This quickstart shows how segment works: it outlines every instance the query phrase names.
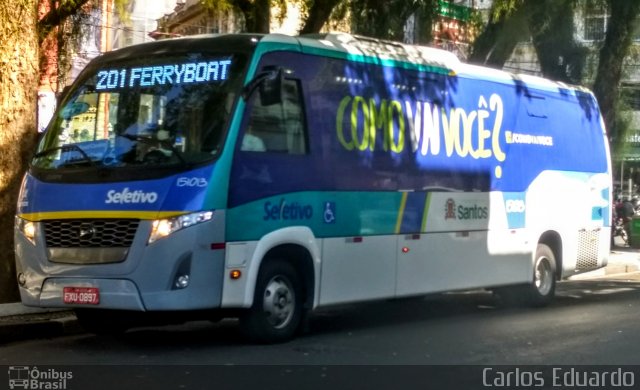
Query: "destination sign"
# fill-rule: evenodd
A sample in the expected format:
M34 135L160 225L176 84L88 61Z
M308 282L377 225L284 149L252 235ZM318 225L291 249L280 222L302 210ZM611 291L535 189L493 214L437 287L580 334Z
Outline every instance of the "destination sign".
M214 81L225 81L228 77L228 71L231 64L231 60L220 60L216 61L209 61L139 67L110 69L99 71L97 75L97 79L96 90L100 91L123 88L148 87L160 85L170 85L211 82Z

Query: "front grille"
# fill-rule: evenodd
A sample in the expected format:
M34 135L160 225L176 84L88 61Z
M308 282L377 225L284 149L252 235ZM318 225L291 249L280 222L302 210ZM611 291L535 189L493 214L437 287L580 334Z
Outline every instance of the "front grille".
M50 248L115 248L113 247L127 248L131 246L140 221L136 219L68 219L64 220L51 220L43 222L46 244Z
M584 230L579 232L578 239L578 248L576 268L578 270L588 270L598 268L599 241L600 235L598 230Z

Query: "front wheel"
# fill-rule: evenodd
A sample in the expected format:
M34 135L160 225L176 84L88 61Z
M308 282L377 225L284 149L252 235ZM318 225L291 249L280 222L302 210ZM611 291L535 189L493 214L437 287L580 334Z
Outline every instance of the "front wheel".
M302 291L299 275L291 265L284 261L269 261L262 266L258 276L254 297L253 306L240 319L241 328L244 334L254 341L264 343L271 343L282 342L292 338L301 323L303 306Z

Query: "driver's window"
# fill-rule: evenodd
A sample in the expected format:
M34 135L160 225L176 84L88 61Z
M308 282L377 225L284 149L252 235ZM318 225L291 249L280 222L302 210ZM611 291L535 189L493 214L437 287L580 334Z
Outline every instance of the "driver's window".
M307 154L307 135L299 81L286 79L283 84L283 96L282 103L263 106L260 101L258 92L253 94L250 103L250 116L242 138L240 149L244 151L259 152L271 152L291 154Z

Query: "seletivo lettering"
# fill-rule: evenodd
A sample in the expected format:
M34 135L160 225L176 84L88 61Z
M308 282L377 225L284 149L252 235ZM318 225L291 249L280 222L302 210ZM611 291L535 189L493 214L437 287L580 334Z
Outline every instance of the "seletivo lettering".
M106 204L134 204L149 203L151 204L156 202L158 198L158 194L155 192L145 192L141 190L130 191L128 187L125 187L122 191L110 190L107 194Z
M313 206L301 204L297 202L287 203L284 198L278 203L266 202L264 205L264 211L265 213L263 218L265 221L272 220L307 220L312 218L313 214Z

